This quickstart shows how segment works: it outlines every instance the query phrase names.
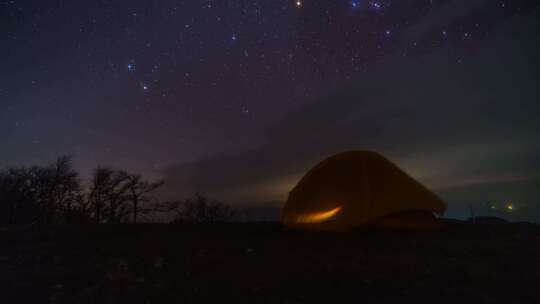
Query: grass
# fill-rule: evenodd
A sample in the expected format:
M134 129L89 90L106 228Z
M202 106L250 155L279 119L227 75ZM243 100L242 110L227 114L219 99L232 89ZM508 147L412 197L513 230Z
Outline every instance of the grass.
M523 226L511 225L496 226L452 224L442 231L408 233L372 231L359 231L347 233L309 233L285 231L277 224L180 225L151 224L110 226L106 225L37 227L26 229L7 229L0 232L0 286L5 303L219 303L224 302L261 303L389 303L414 301L424 303L538 303L540 299L537 289L540 281L540 234L537 227L529 225L525 234Z

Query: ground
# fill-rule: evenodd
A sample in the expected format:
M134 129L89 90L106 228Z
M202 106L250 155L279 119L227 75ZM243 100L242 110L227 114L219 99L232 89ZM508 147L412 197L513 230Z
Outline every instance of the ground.
M103 225L6 228L0 231L0 289L3 303L290 303L424 303L540 303L540 233L537 226L522 224L479 225L449 223L445 229L432 232L358 231L347 233L305 233L284 230L277 224L169 225Z

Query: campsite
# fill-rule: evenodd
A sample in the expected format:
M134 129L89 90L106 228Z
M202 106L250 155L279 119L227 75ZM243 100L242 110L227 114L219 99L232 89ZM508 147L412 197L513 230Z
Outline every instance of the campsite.
M439 198L432 192L379 153L368 151L347 151L329 157L322 161L311 169L306 174L290 192L286 203L283 209L283 221L286 226L314 230L348 230L367 225L382 228L393 228L398 230L411 229L433 229L440 226L433 214L443 215L447 208L446 203Z
M354 304L388 303L393 304L540 304L540 0L72 0L0 0L0 304L173 304L177 303Z
M540 276L540 226L525 222L511 222L495 217L478 216L465 221L442 217L448 205L435 194L380 154L366 151L348 151L328 157L310 169L290 192L281 212L281 221L243 221L227 206L198 195L192 200L156 205L156 209L146 209L132 202L145 201L148 195L163 183L147 183L142 177L98 169L91 188L73 187L75 174L67 158L61 158L53 165L45 168L33 167L29 172L58 172L52 175L23 174L25 169L9 171L0 177L5 207L5 225L0 232L0 278L2 293L9 303L207 303L211 302L262 303L394 303L405 297L420 303L452 303L465 300L472 303L535 303L540 299L537 288ZM137 213L161 212L164 205L168 213L176 213L176 219L168 223L137 222ZM43 196L27 195L44 184L57 186ZM22 214L16 210L26 205Z

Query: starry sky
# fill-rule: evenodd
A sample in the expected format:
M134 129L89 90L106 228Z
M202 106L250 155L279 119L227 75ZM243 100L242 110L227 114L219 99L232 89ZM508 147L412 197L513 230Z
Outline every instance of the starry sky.
M281 206L291 188L307 170L323 158L342 150L365 149L379 151L436 192L449 203L448 216L464 217L472 204L479 214L501 212L509 201L516 206L514 212L505 216L529 220L540 220L540 145L537 134L540 130L540 18L537 0L222 0L199 1L164 0L102 0L96 1L0 0L0 167L45 163L62 154L73 154L75 164L86 176L97 164L121 168L166 180L163 197L183 196L198 191L236 205ZM498 210L484 210L489 200Z

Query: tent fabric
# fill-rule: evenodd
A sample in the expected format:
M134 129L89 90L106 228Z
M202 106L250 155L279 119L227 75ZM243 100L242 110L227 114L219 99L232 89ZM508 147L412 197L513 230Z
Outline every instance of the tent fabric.
M432 192L380 154L368 151L349 151L332 156L324 160L309 171L292 190L282 211L282 220L285 227L324 230L346 230L365 225L385 225L397 228L401 227L428 226L435 223L434 213L441 215L446 211L446 204Z

